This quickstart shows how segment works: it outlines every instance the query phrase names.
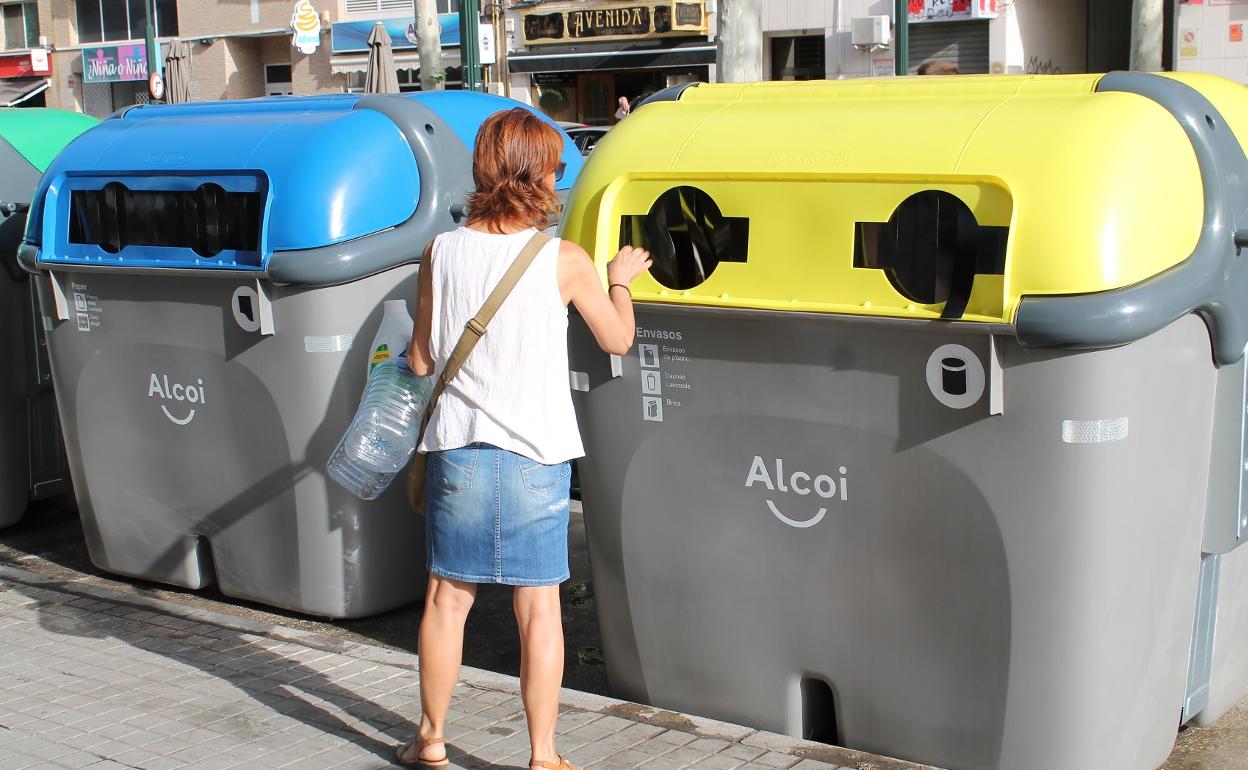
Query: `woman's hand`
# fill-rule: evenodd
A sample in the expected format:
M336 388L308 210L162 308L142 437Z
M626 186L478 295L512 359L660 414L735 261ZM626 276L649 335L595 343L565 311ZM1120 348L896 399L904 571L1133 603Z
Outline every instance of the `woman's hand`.
M649 252L643 249L631 246L623 246L607 266L608 284L621 284L628 287L643 272L649 269L652 264Z

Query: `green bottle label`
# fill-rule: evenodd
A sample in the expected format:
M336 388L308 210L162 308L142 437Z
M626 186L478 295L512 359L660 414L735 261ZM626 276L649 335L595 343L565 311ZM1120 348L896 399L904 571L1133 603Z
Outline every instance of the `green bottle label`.
M378 346L372 355L369 366L369 373L380 363L391 358L388 345L383 343Z

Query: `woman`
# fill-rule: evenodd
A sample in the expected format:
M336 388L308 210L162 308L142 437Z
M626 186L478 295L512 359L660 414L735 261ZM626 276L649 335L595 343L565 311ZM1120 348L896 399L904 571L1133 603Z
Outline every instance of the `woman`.
M422 713L418 734L398 750L401 764L446 765L444 726L461 661L464 626L479 582L515 585L513 605L521 636L521 687L531 746L531 769L558 770L573 768L554 749L564 653L558 585L569 577L567 545L570 460L583 455L567 378L567 305L572 302L604 351L624 356L633 344L634 322L629 285L651 264L646 251L625 246L606 268L610 287L604 294L594 262L579 245L555 239L543 247L488 326L486 332L436 406L419 449L428 453L427 557L430 576L419 641ZM517 108L491 115L478 132L473 161L475 192L470 196L467 226L438 236L425 250L418 283L418 304L408 365L420 376L442 371L468 320L476 314L509 265L560 203L553 186L562 173L560 132L528 110Z

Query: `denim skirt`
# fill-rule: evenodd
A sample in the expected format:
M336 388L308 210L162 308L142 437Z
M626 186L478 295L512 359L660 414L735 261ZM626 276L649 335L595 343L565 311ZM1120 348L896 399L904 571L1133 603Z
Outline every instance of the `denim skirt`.
M569 579L568 547L570 462L546 465L516 453L486 444L474 444L456 449L431 452L427 459L427 509L426 532L428 570L436 575L465 582L533 586L555 585Z

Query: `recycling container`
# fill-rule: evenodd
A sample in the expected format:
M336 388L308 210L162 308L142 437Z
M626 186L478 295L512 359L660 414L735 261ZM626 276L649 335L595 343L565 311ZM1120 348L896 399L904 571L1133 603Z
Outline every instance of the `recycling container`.
M950 768L1032 770L1061 767L1155 768L1167 757L1180 721L1212 719L1245 692L1248 567L1244 563L1244 350L1248 335L1248 261L1236 255L1248 238L1247 162L1239 140L1248 135L1248 100L1242 87L1215 77L1117 73L1108 75L932 78L682 87L661 94L612 131L595 150L571 199L561 231L604 263L622 243L647 246L655 266L635 284L636 348L623 359L600 354L582 322L571 330L572 386L588 453L580 468L588 540L609 679L615 694L642 702Z
M0 527L10 526L24 517L28 501L66 492L68 479L44 341L44 331L37 314L35 289L26 273L17 266L15 255L22 236L27 209L44 170L62 148L97 121L85 115L52 109L0 109L0 260L4 265L0 272Z
M359 617L411 602L423 593L423 522L408 510L400 483L371 503L353 497L326 477L325 464L354 413L364 381L366 347L378 328L385 299L415 299L416 262L431 237L462 222L476 131L487 116L517 102L479 93L442 92L417 95L343 95L138 107L114 116L82 136L50 166L35 198L19 260L37 278L72 475L91 558L109 572L194 588L215 582L226 595L325 617ZM582 162L565 136L566 191Z

